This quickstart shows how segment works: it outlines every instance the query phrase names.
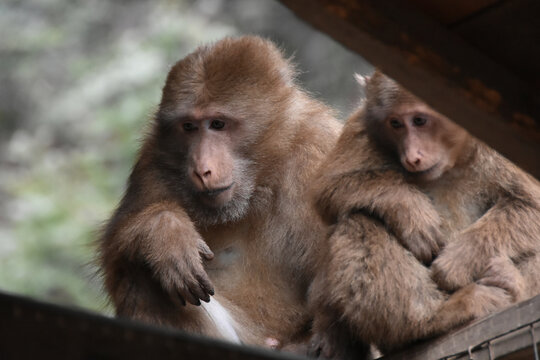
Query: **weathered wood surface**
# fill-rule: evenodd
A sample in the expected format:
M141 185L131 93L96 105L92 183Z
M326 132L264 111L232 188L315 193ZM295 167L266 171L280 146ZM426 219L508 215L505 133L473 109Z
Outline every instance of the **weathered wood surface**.
M424 360L449 358L456 359L469 359L468 351L470 347L474 360L489 359L489 352L488 343L491 339L492 356L498 359L519 359L521 355L532 355L532 340L529 323L534 325L537 345L540 340L540 295L533 298L502 311L480 320L464 328L425 343L417 345L398 353L386 356L382 359L387 360L407 359L412 360Z
M515 38L513 54L507 54L508 47L502 40L510 41L515 28L523 29L524 24L514 22L492 11L472 18L467 21L458 19L466 14L457 13L451 27L410 7L421 0L402 1L396 0L280 0L299 17L361 55L367 60L401 83L436 109L445 114L527 171L540 178L540 93L536 79L538 74L523 74L524 68L513 68L522 63L528 65L531 72L540 64L538 40ZM493 26L498 30L497 39L489 39L490 45L501 41L501 48L488 52L488 47L477 47L474 43L482 43L482 19L488 15L496 22ZM515 14L525 11L529 12L529 18L540 18L540 6L532 0L515 0L511 4ZM530 31L519 30L533 36L538 26L538 21L532 24L525 24ZM498 54L506 54L501 60L493 57ZM483 36L490 36L489 30L485 30ZM519 59L509 61L514 54ZM522 15L519 20L525 21ZM505 14L504 8L500 13Z
M18 296L0 293L0 360L23 359L68 359L72 360L95 359L167 359L182 360L191 359L198 360L207 359L211 360L244 359L267 360L304 359L300 357L289 356L284 353L246 346L242 346L192 335L176 330L151 326L131 321L111 318L88 312L44 303Z
M240 346L229 343L192 335L176 330L151 326L135 322L111 318L89 312L45 303L14 295L0 293L0 360L35 358L90 359L128 358L132 360L141 359L234 359L301 360L306 358L248 346ZM489 355L485 342L492 339L492 352L497 358L518 360L532 357L530 329L524 325L535 322L536 341L540 341L540 295L536 297L479 321L453 333L410 348L402 352L386 356L382 360L411 359L438 359L460 354L465 357L452 357L468 359L467 349L471 346L475 359L488 359ZM513 331L522 327L522 331Z

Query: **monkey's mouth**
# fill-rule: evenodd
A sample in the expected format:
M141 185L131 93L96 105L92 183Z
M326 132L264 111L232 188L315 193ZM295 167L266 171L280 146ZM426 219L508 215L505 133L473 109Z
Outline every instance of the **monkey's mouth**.
M431 181L437 179L441 174L440 168L440 163L437 163L432 166L424 170L420 171L413 172L412 175L417 179L423 181Z
M437 168L438 164L436 162L436 164L424 170L416 171L415 170L414 174L423 175L427 174L431 172Z
M210 197L215 197L229 190L233 187L235 183L234 182L229 185L225 187L217 188L201 192L201 194Z

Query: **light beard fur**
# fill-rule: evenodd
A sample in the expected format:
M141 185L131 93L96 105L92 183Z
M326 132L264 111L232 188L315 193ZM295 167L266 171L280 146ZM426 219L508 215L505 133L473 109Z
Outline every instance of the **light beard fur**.
M204 227L233 222L238 221L246 215L250 207L251 199L255 189L255 176L253 162L245 159L236 159L233 171L233 180L236 185L232 199L223 205L218 207L212 207L205 204L193 192L183 190L183 201L190 216L198 225Z

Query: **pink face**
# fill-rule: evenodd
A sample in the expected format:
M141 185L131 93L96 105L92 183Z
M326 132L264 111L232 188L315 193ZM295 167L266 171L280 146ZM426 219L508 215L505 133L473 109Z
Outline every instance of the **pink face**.
M250 199L255 187L255 177L253 161L248 158L245 150L240 147L245 142L246 128L241 121L221 112L195 109L177 114L171 111L165 112L160 121L161 142L159 147L163 148L161 158L164 168L171 172L183 204L201 224L208 225L233 221L242 217L248 209Z
M229 136L227 132L231 131L231 122L224 119L214 118L208 118L196 119L193 118L184 120L180 123L182 136L185 144L189 145L188 175L196 191L206 195L201 198L206 202L219 205L230 200L234 191L233 166L233 157L230 151Z
M431 181L438 178L454 165L456 154L454 147L458 146L452 139L454 134L459 128L449 120L423 103L415 103L411 104L403 104L393 109L384 121L384 129L389 140L394 144L399 156L400 161L405 170L420 180Z

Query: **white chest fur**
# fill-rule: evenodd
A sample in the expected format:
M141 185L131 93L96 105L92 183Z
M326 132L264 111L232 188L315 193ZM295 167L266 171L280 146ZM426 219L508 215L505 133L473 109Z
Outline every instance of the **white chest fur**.
M215 325L218 331L223 337L223 338L232 342L240 344L241 342L239 338L235 329L235 323L233 319L229 313L215 298L211 298L210 303L202 303L201 305L204 310Z

